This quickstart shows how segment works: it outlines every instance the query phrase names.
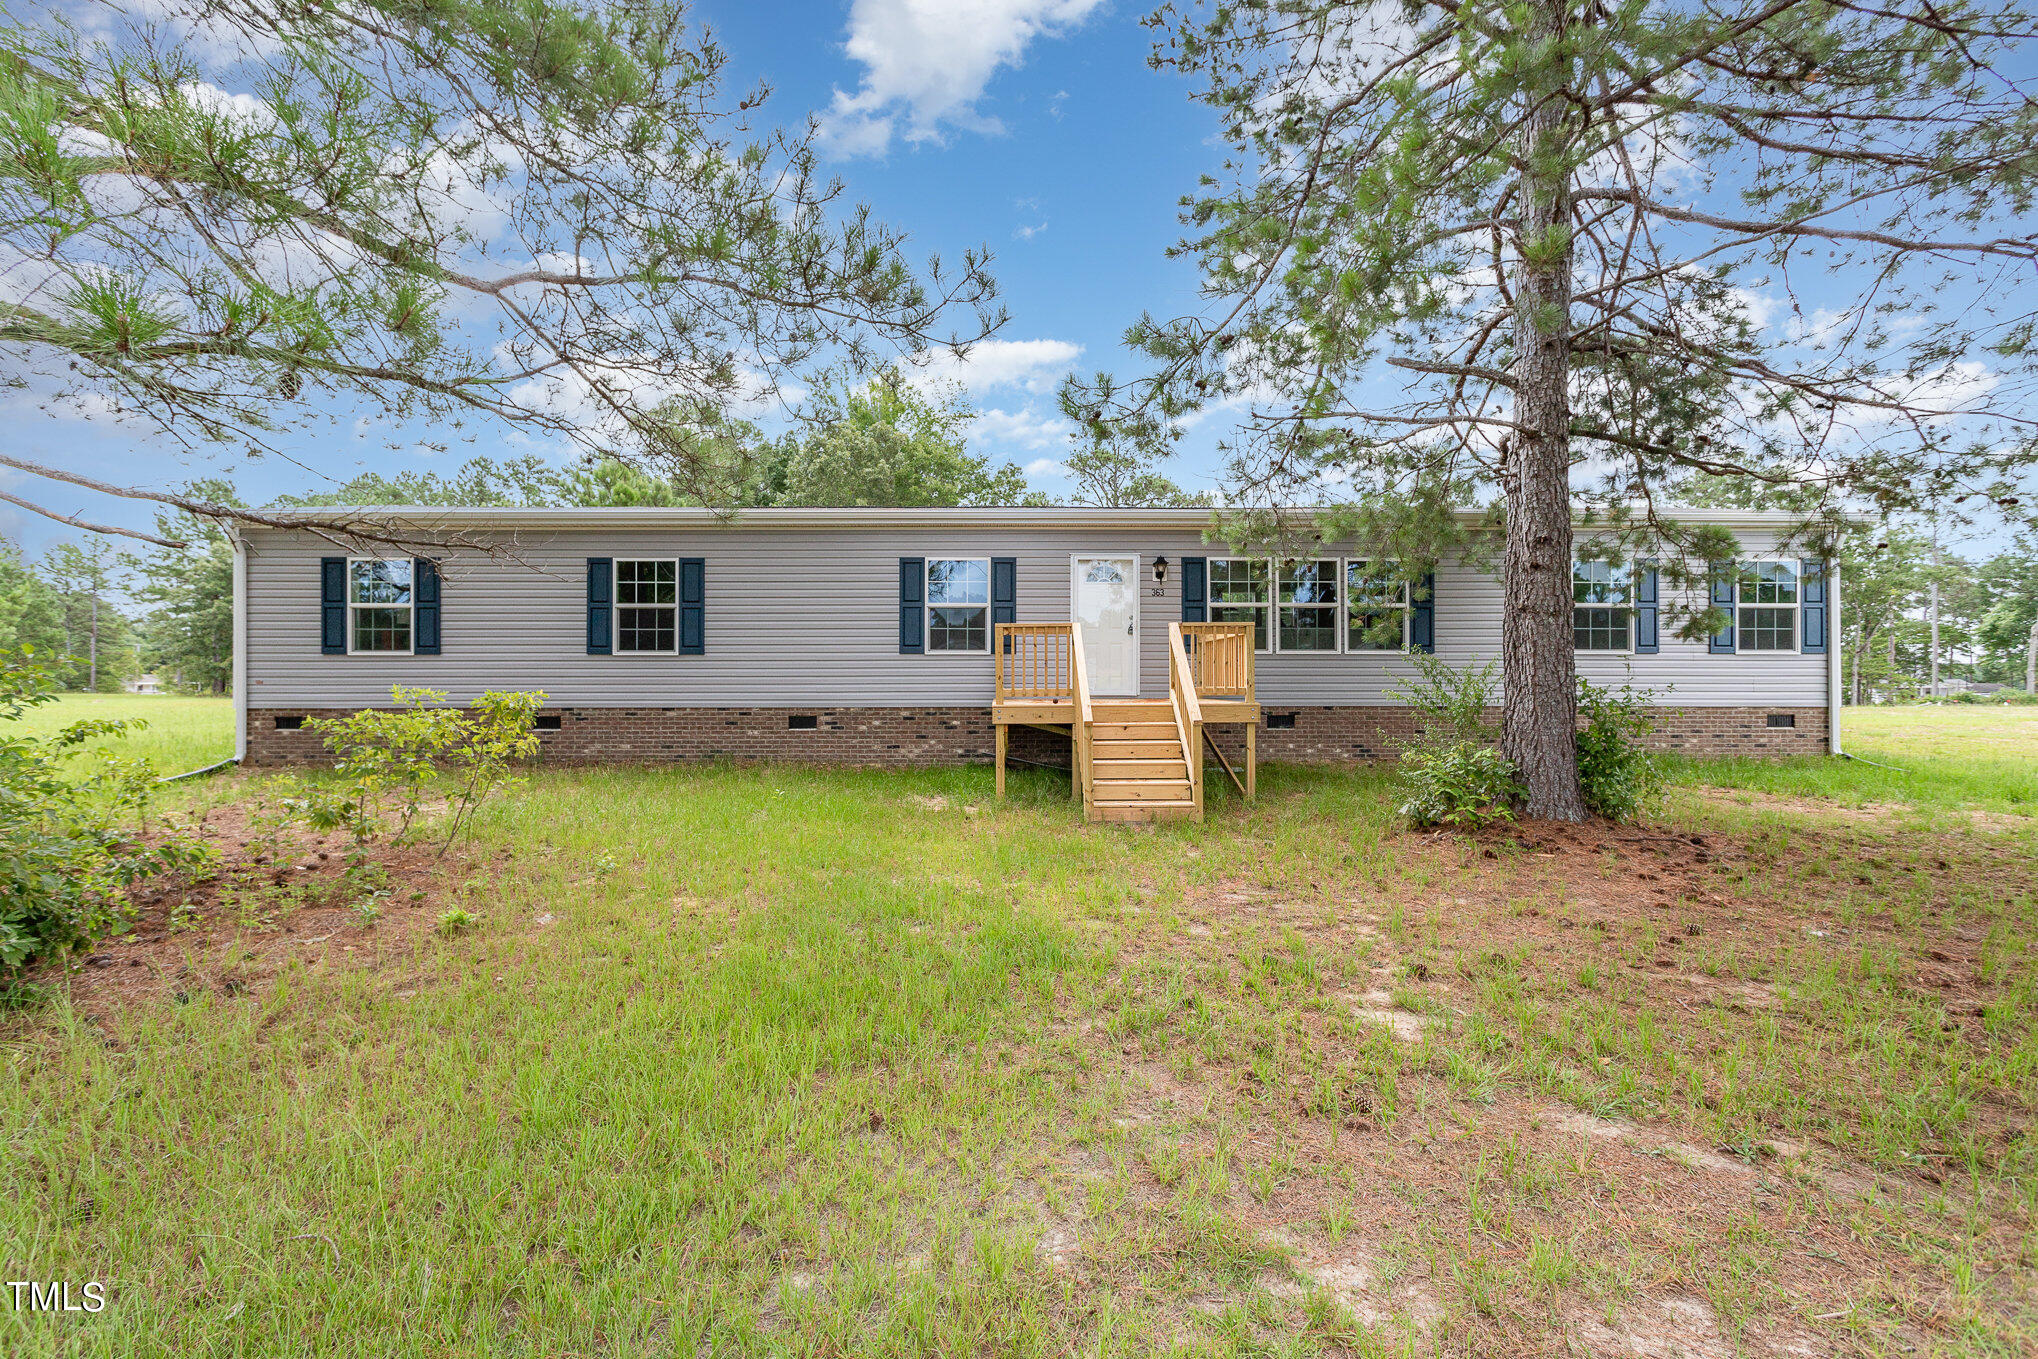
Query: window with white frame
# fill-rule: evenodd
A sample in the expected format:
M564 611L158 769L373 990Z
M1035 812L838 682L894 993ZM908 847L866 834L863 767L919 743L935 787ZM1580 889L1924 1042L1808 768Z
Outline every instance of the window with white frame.
M1284 652L1335 652L1339 650L1339 571L1336 559L1282 560L1277 573L1278 613L1278 650Z
M678 562L674 559L617 559L614 564L616 621L615 648L618 653L676 653L678 636Z
M989 648L990 563L988 559L929 559L926 564L926 649L930 652L987 652Z
M1350 651L1399 651L1408 644L1409 588L1398 561L1351 559L1345 562L1346 646Z
M1580 652L1610 652L1625 653L1631 650L1633 601L1630 570L1626 565L1597 561L1573 561L1572 568L1574 607L1574 650Z
M351 652L409 654L413 646L413 562L411 558L387 559L350 558L348 568L349 645Z
M1737 649L1741 651L1795 652L1798 648L1800 594L1799 563L1787 559L1737 562Z
M1269 612L1271 599L1269 562L1262 558L1213 558L1207 561L1208 617L1213 622L1251 623L1255 630L1255 650L1270 650Z

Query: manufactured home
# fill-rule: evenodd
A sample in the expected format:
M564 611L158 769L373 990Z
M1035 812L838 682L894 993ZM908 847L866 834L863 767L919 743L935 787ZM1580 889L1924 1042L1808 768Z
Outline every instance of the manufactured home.
M324 750L304 719L389 703L392 684L440 689L459 704L488 689L544 690L543 759L581 762L764 759L867 765L996 761L1059 765L1094 819L1141 820L1200 815L1207 769L1250 793L1258 760L1347 761L1387 758L1415 726L1394 691L1412 672L1404 648L1473 666L1497 655L1503 594L1492 566L1448 558L1412 587L1357 543L1325 543L1302 559L1243 554L1209 541L1206 509L758 509L400 509L293 512L303 527L242 527L236 543L238 753L254 766L320 759ZM1574 565L1575 638L1583 676L1654 690L1663 744L1707 754L1790 754L1838 750L1837 573L1777 550L1783 516L1691 510L1680 517L1733 530L1742 552L1711 588L1733 622L1712 639L1681 640L1667 619L1674 603L1649 563ZM369 519L398 529L411 555L361 547L334 526Z

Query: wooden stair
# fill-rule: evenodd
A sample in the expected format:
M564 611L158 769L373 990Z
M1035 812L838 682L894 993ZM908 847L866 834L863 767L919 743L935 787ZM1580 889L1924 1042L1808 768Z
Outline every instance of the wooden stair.
M1088 734L1090 797L1089 820L1127 823L1201 818L1173 706L1166 701L1096 700Z

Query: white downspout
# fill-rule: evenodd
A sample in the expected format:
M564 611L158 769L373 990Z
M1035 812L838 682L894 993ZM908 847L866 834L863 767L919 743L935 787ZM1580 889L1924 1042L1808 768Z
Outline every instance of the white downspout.
M248 627L247 578L248 556L247 544L235 525L227 524L226 532L233 549L232 592L233 596L232 657L232 682L235 717L235 761L245 763L248 749L248 730L247 645Z
M1844 646L1841 625L1840 564L1833 560L1827 567L1828 616L1827 635L1829 754L1835 756L1842 754L1842 691Z

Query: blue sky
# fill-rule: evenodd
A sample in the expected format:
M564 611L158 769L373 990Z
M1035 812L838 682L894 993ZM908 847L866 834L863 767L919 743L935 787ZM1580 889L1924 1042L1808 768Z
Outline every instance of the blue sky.
M1052 389L1068 368L1126 367L1118 337L1143 308L1175 312L1194 303L1195 270L1163 253L1177 233L1176 201L1221 153L1208 139L1214 124L1180 79L1148 69L1149 35L1137 22L1143 7L1088 0L876 0L754 4L710 0L696 8L728 52L731 99L761 79L775 90L761 117L797 126L810 111L823 117L828 166L881 218L909 233L914 254L956 258L968 246L988 246L1011 320L964 374L981 416L975 436L979 449L1031 466L1034 486L1052 493L1066 485L1050 466L1065 446ZM28 403L13 402L11 444L24 455L121 483L172 486L224 469L254 502L368 469L453 468L471 456L519 454L494 428L435 453L419 446L435 432L390 426L365 410L334 409L330 424L280 440L289 459L191 455L141 429L38 413ZM146 526L151 508L86 492L37 487L52 508L115 524ZM1217 421L1211 421L1172 472L1187 485L1212 487ZM0 529L37 553L48 540L77 534L0 504Z
M699 0L696 9L728 53L726 103L762 79L775 89L759 123L799 127L811 111L822 119L827 167L846 181L848 197L909 234L912 253L953 259L970 247L988 247L1011 319L960 374L981 414L974 435L978 450L1021 463L1039 491L1066 490L1055 461L1067 449L1053 389L1069 369L1137 371L1118 339L1142 310L1173 316L1196 306L1194 263L1164 256L1179 232L1177 200L1222 159L1211 118L1182 79L1148 68L1151 34L1139 23L1147 5L1129 0ZM114 425L67 405L48 412L19 397L0 401L9 446L25 456L119 483L174 488L202 475L229 474L253 503L373 471L426 467L450 472L474 455L513 456L530 450L527 441L486 425L451 438L440 428L395 426L370 408L333 408L330 420L278 439L280 458L185 451L141 425ZM113 524L147 526L152 506L0 475L0 489L17 489L58 510ZM1222 410L1194 426L1169 474L1190 489L1216 489L1216 447L1231 425ZM33 552L75 531L0 504L0 529ZM1751 295L1751 308L1781 330L1790 324L1776 295Z

